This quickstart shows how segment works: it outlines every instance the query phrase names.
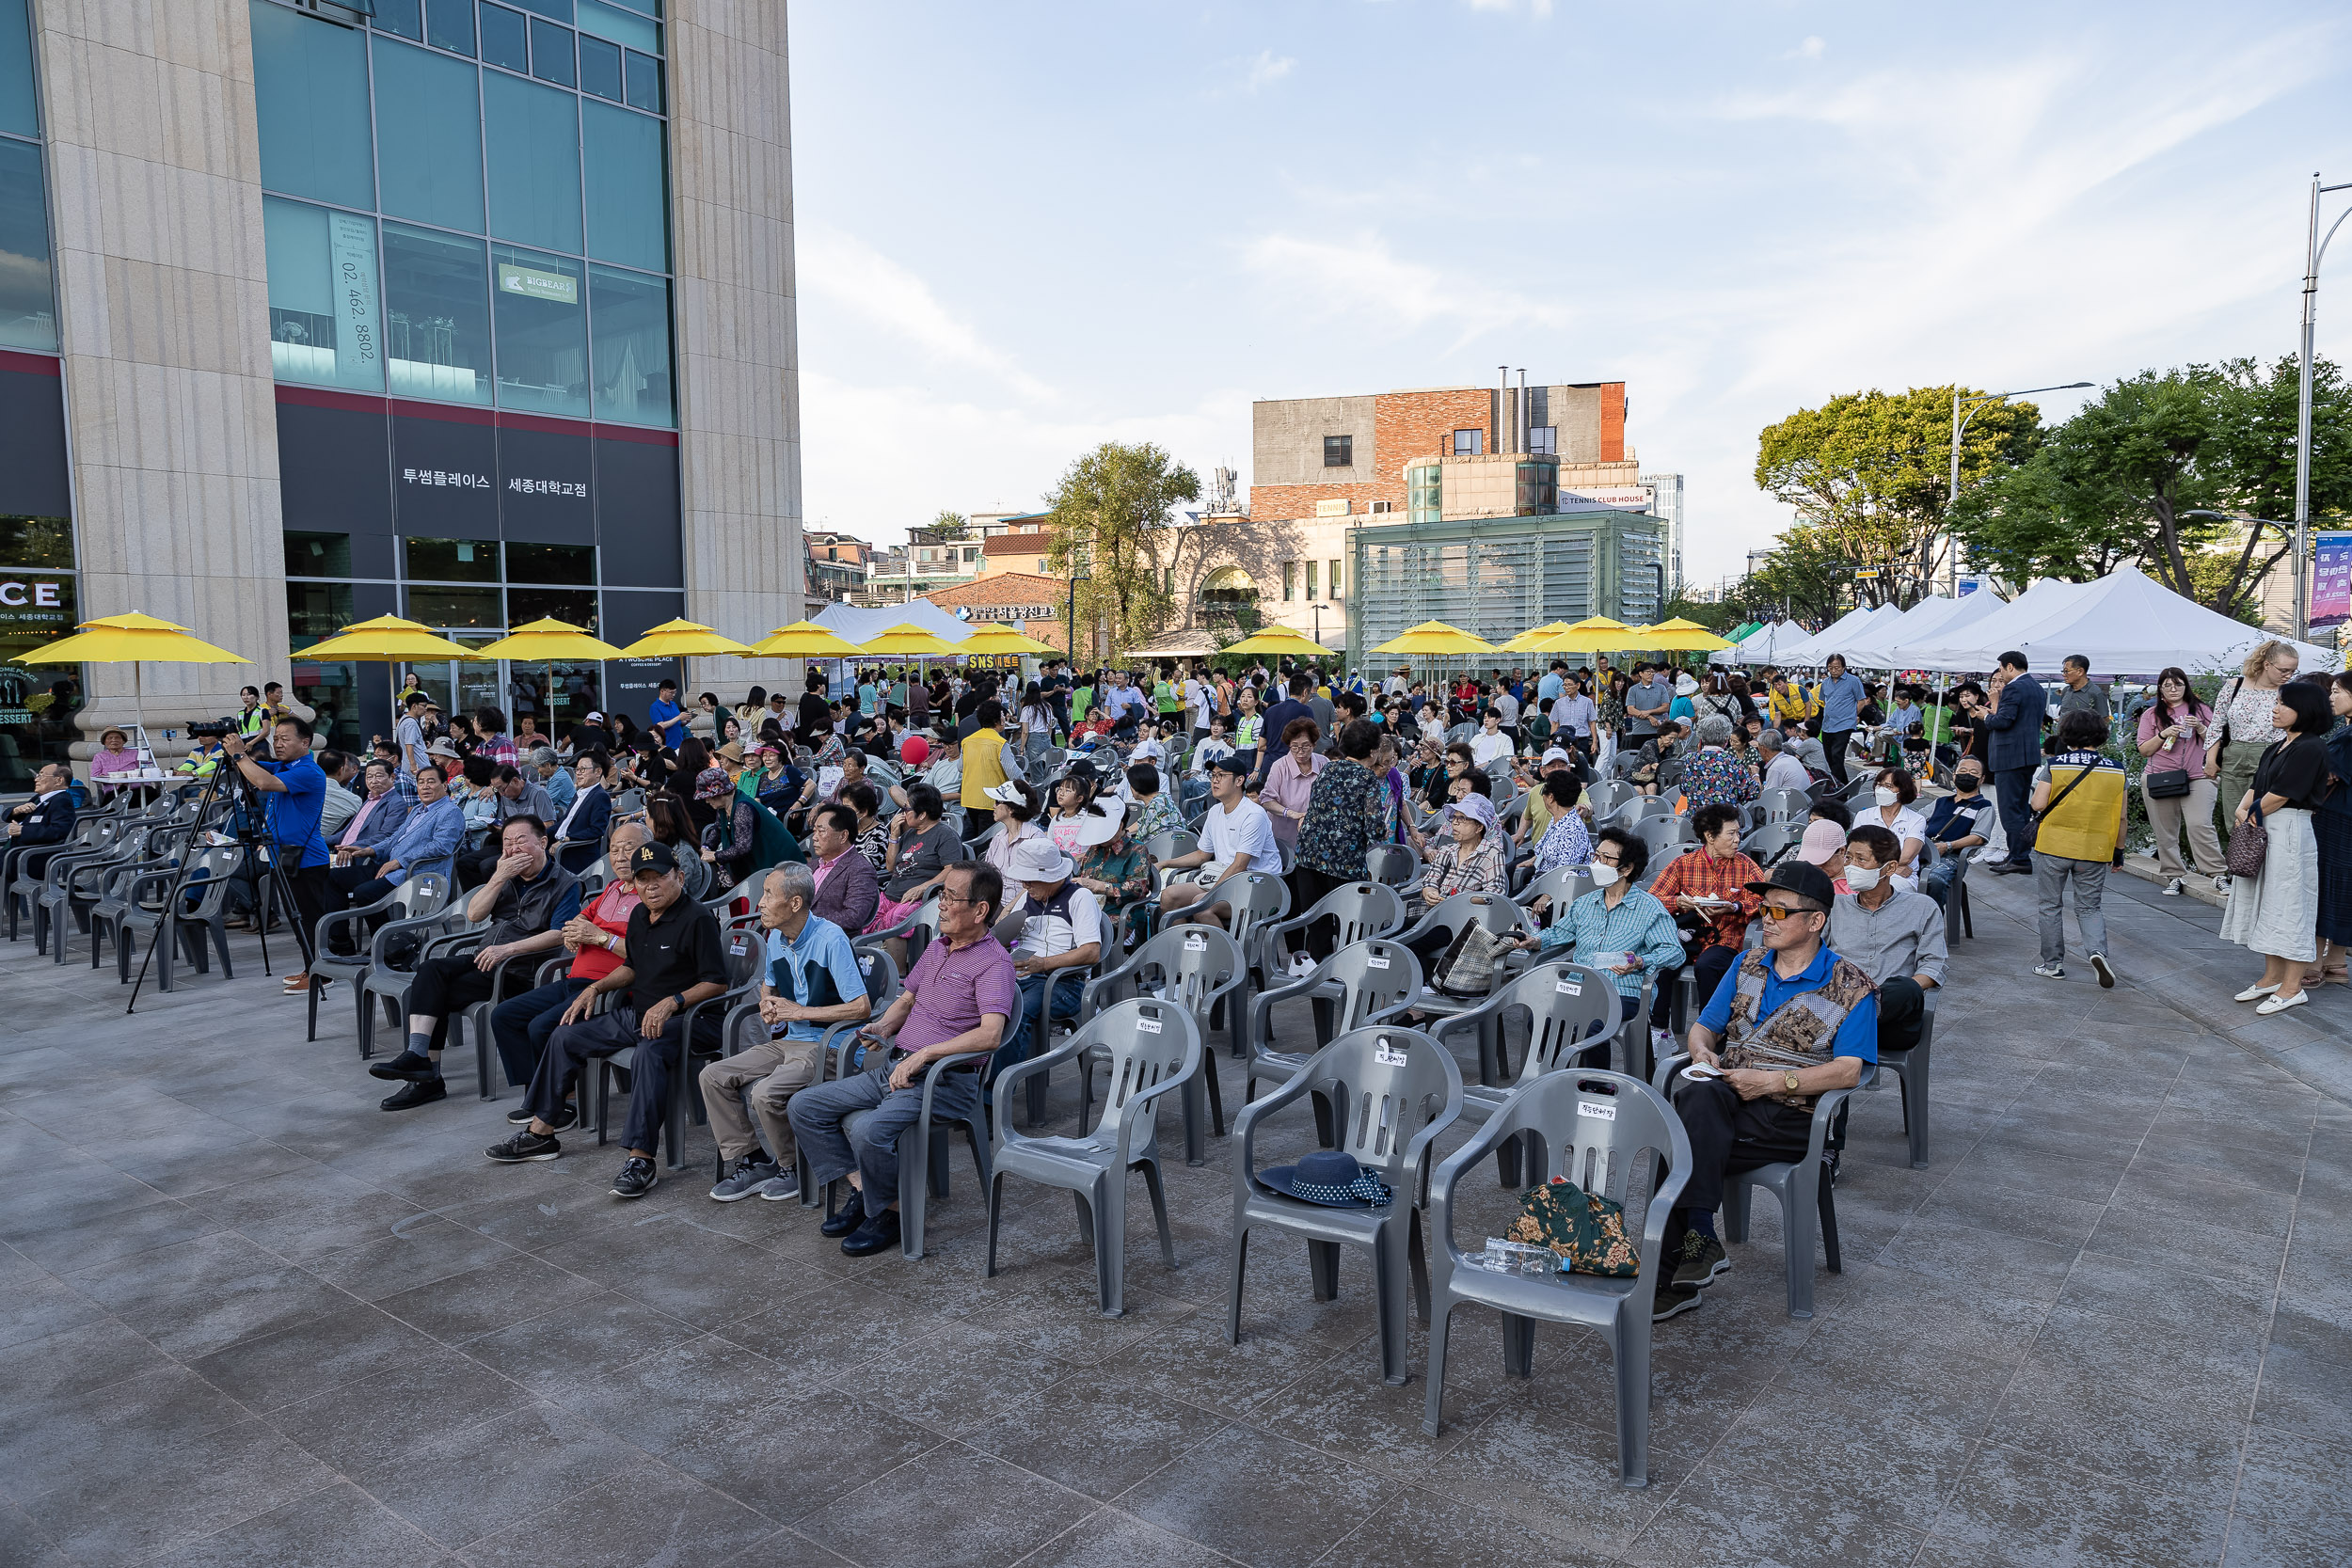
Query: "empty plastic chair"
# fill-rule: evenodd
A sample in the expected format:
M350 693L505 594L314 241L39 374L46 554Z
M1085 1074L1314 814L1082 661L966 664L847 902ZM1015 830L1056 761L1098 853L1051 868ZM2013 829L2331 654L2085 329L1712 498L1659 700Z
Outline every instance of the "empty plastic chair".
M1517 1085L1567 1056L1582 1067L1608 1068L1610 1040L1626 1022L1612 976L1571 961L1556 960L1538 964L1503 986L1480 1005L1438 1022L1429 1031L1440 1043L1449 1045L1465 1035L1474 1039L1479 1054L1478 1085L1466 1090L1465 1114L1481 1119ZM1504 1052L1502 1028L1506 1013L1525 1013L1529 1022L1528 1049L1518 1074L1511 1074Z
M1881 1049L1879 1067L1898 1079L1911 1165L1915 1169L1926 1169L1930 1163L1930 1072L1931 1042L1940 988L1925 990L1919 1038L1916 1045L1906 1051Z
M1422 971L1414 951L1391 941L1373 939L1342 949L1300 977L1260 993L1251 1001L1248 1012L1245 1102L1254 1099L1255 1087L1260 1080L1285 1081L1304 1067L1312 1053L1280 1053L1272 1048L1272 1011L1277 1003L1301 997L1316 1001L1318 1041L1382 1022L1413 1004L1422 984Z
M1316 1301L1337 1299L1339 1247L1360 1247L1373 1260L1383 1380L1395 1386L1406 1382L1406 1299L1416 1281L1427 1300L1426 1270L1418 1210L1434 1140L1459 1116L1464 1087L1453 1057L1426 1035L1405 1027L1377 1026L1343 1034L1315 1054L1286 1085L1240 1112L1234 1127L1234 1205L1227 1317L1228 1343L1238 1343L1248 1239L1253 1228L1277 1228L1306 1241ZM1341 1112L1336 1146L1391 1191L1386 1203L1347 1208L1307 1201L1277 1190L1263 1180L1255 1160L1255 1133L1265 1119L1311 1093Z
M1306 912L1270 923L1263 927L1264 958L1270 965L1282 966L1290 934L1309 932L1316 922L1327 919L1335 923L1332 951L1371 938L1391 935L1405 925L1406 910L1402 897L1392 889L1375 880L1344 883L1328 893Z
M1616 1418L1621 1484L1634 1488L1647 1485L1651 1319L1667 1219L1688 1178L1692 1155L1683 1127L1661 1096L1632 1077L1612 1072L1571 1070L1546 1074L1516 1090L1478 1133L1439 1166L1432 1181L1429 1204L1434 1250L1425 1434L1439 1434L1451 1314L1458 1305L1473 1301L1502 1313L1506 1374L1531 1378L1535 1323L1549 1322L1595 1329L1609 1342L1615 1370ZM1639 1269L1631 1278L1570 1273L1506 1274L1477 1266L1454 1242L1452 1224L1454 1189L1480 1160L1515 1142L1535 1151L1537 1180L1562 1175L1592 1194L1622 1203L1629 1239L1638 1235ZM1661 1159L1670 1174L1655 1180Z
M1089 982L1083 990L1077 1017L1081 1026L1116 1003L1140 997L1174 1001L1198 1022L1204 1037L1222 1008L1227 1029L1238 1038L1245 1028L1239 1009L1244 967L1238 944L1221 928L1199 923L1169 927L1142 944L1119 967ZM1187 1164L1204 1163L1206 1128L1224 1135L1220 1088L1213 1062L1185 1085L1183 1102ZM1081 1085L1080 1126L1089 1110L1098 1051L1080 1054Z
M1588 867L1556 866L1534 878L1514 896L1514 902L1532 911L1538 897L1549 897L1552 902L1549 912L1555 919L1561 909L1595 890L1596 885Z
M419 873L367 906L342 911L331 911L320 916L313 938L313 957L309 968L307 1039L315 1040L318 1007L324 981L342 980L351 984L356 1006L356 1026L363 1057L369 1053L371 1037L369 1000L362 984L371 969L384 958L383 928L376 929L364 949L344 953L334 952L330 941L337 930L348 932L354 944L368 931L368 920L380 918L389 925L437 913L449 903L450 879L440 873Z
M1367 851L1365 871L1366 877L1401 892L1419 881L1422 869L1422 858L1410 846L1399 844L1373 845Z
M1057 1050L1008 1069L998 1079L998 1098L1008 1101L1016 1081L1098 1049L1107 1053L1108 1084L1104 1114L1090 1132L1079 1137L1032 1137L1014 1132L1007 1117L997 1117L989 1176L989 1241L986 1275L995 1275L1004 1181L1009 1175L1069 1190L1077 1196L1087 1219L1097 1266L1100 1310L1105 1316L1122 1315L1126 1187L1129 1172L1140 1169L1152 1202L1165 1262L1172 1272L1177 1266L1160 1172L1156 1132L1160 1102L1206 1069L1201 1035L1195 1017L1179 1003L1137 998L1118 1002L1088 1022Z

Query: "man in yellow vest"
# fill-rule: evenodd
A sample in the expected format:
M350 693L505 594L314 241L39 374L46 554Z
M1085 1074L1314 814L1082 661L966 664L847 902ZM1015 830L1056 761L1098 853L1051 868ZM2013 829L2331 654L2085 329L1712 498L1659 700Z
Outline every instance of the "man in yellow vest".
M2031 851L2039 907L2040 963L2032 973L2046 978L2063 978L2063 893L2070 880L2074 890L2076 920L2091 964L2104 989L2115 985L2115 972L2106 955L2102 904L2105 879L2114 861L2124 825L2125 776L2121 765L2099 750L2107 739L2107 724L2097 713L2083 707L2061 714L2058 728L2058 750L2034 773L2028 805L2040 815Z
M973 714L974 728L961 741L962 771L960 797L969 832L983 832L992 821L994 802L987 793L1010 778L1024 777L1017 752L1001 733L1003 707L996 699L982 700Z

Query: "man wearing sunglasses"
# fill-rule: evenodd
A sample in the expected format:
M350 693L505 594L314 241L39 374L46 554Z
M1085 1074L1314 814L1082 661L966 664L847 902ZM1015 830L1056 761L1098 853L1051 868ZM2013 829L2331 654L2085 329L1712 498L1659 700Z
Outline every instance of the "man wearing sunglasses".
M1806 1155L1815 1100L1821 1092L1856 1085L1864 1064L1877 1060L1877 995L1868 974L1824 945L1836 896L1831 879L1820 867L1797 859L1776 868L1770 880L1747 884L1761 900L1763 947L1741 955L1687 1035L1694 1068L1714 1069L1720 1076L1677 1077L1673 1097L1692 1148L1691 1174L1667 1231L1676 1272L1659 1291L1654 1317L1662 1320L1699 1306L1701 1290L1730 1265L1713 1224L1727 1176Z

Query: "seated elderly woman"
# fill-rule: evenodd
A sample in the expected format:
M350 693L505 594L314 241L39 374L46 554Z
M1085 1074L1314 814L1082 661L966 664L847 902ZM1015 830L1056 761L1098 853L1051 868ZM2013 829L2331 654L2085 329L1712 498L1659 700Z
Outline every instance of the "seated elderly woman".
M1682 761L1680 784L1687 804L1692 809L1714 804L1737 806L1755 800L1760 792L1760 783L1755 768L1729 749L1734 728L1728 718L1715 713L1698 721L1695 735L1698 751Z
M102 780L109 775L132 773L140 770L142 761L139 752L129 745L129 737L123 729L110 727L102 734L99 751L90 758L90 773L93 780ZM109 785L101 784L99 792L102 799L120 789L137 787L129 785Z
M1629 831L1612 827L1598 833L1589 868L1597 886L1553 919L1537 939L1522 939L1522 945L1538 948L1546 958L1567 958L1613 974L1620 997L1622 1019L1634 1017L1645 979L1664 993L1663 976L1684 963L1684 948L1673 915L1663 902L1636 885L1647 870L1649 856L1643 839Z

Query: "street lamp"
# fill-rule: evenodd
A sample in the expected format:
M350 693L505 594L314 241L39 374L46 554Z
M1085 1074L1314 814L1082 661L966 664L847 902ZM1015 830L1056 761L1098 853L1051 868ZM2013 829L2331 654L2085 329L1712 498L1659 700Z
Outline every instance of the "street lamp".
M1947 546L1950 555L1947 582L1953 595L1957 597L1958 546L1956 537L1952 537L1949 520L1957 502L1960 485L1961 445L1965 427L1976 409L1986 405L2004 403L2010 398L2053 390L2090 388L2095 383L2084 382L2024 389L1963 400L1955 388L1947 513Z
M2303 282L2299 351L2298 424L2294 528L2294 634L2298 641L2307 638L2309 597L2309 485L2311 460L2313 345L2317 275L2327 246L2352 209L2340 214L2323 239L2318 230L2322 195L2352 187L2350 183L2325 185L2317 172L2312 176L2307 245L2307 265Z

